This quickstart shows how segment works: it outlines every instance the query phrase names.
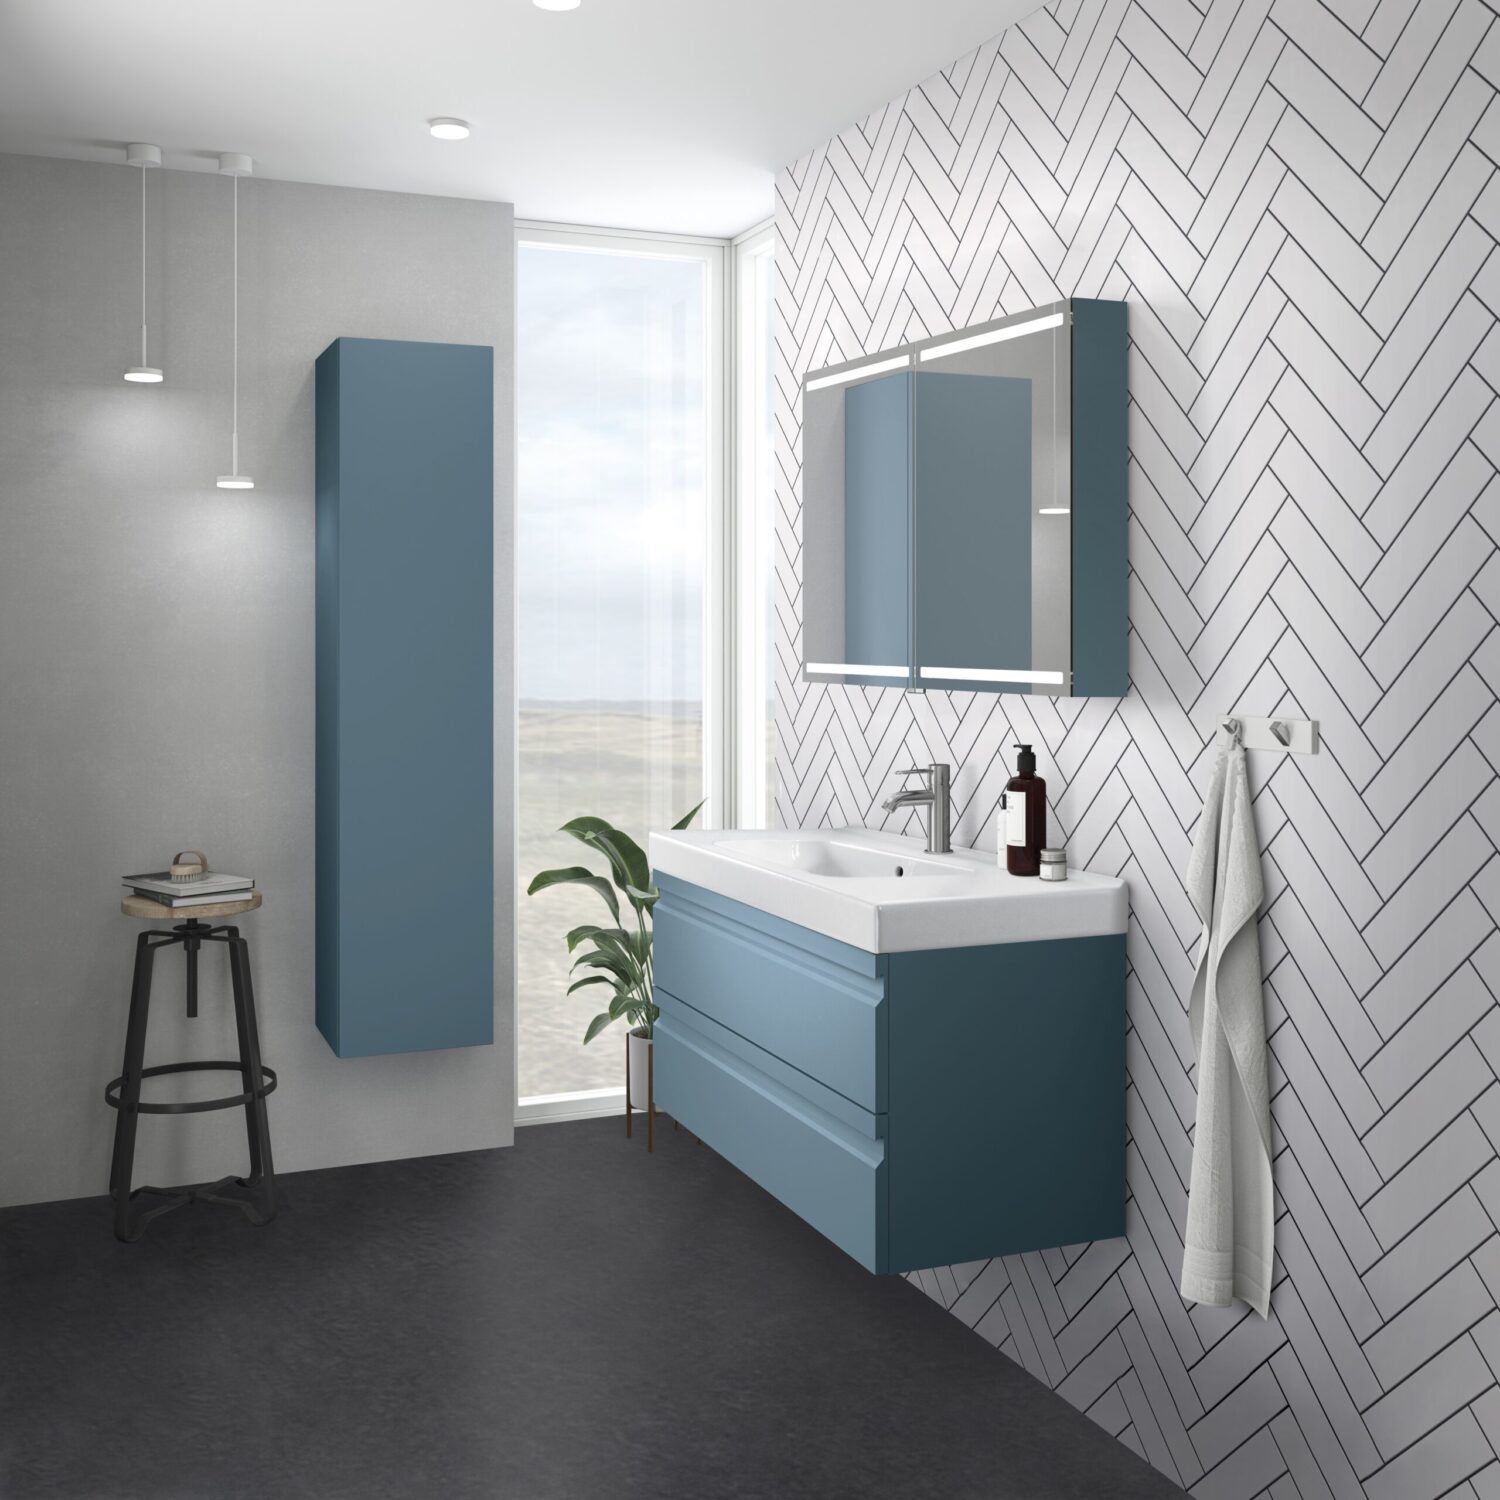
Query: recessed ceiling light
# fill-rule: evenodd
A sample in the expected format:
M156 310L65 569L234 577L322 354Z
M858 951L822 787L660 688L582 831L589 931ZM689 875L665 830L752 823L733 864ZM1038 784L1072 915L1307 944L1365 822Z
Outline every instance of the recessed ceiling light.
M452 117L435 117L428 122L431 135L436 138L444 140L464 140L470 135L470 126L463 120Z
M579 8L580 0L532 0L535 6L544 10L560 12Z

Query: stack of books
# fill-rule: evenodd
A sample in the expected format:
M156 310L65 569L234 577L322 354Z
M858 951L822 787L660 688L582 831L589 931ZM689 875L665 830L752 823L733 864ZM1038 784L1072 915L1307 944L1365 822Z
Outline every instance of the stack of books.
M136 895L156 902L169 909L186 909L207 904L247 899L256 885L251 877L228 874L209 873L185 882L173 880L168 871L122 876L124 886Z

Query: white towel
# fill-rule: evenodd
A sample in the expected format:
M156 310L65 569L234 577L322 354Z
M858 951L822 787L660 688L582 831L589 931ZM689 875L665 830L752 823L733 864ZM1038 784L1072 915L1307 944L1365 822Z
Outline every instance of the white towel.
M1225 1307L1237 1296L1267 1317L1272 1279L1274 1218L1267 1051L1257 919L1263 885L1243 748L1235 742L1220 749L1187 872L1186 887L1204 926L1190 1009L1191 1026L1198 1057L1198 1096L1181 1291L1187 1300Z

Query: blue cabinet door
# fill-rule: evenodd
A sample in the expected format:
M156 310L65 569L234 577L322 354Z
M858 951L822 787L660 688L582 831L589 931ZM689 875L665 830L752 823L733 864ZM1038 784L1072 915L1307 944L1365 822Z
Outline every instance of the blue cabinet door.
M1128 487L1127 304L1093 299L1072 300L1072 610L1074 694L1120 696L1128 692L1128 552L1129 506Z
M1125 936L1106 935L890 955L889 1255L891 1270L907 1270L1120 1236L1125 1231Z
M335 1052L342 1057L486 1044L493 1041L493 350L487 347L339 338L317 361L317 1024Z

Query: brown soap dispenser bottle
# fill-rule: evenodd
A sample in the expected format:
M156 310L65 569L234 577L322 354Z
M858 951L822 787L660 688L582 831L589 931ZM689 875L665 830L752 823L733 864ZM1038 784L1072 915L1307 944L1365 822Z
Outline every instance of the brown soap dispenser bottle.
M1044 779L1035 774L1036 760L1030 744L1018 744L1017 775L1008 782L1000 803L1005 812L1006 865L1010 875L1035 876L1039 873L1041 849L1046 842L1046 788Z

